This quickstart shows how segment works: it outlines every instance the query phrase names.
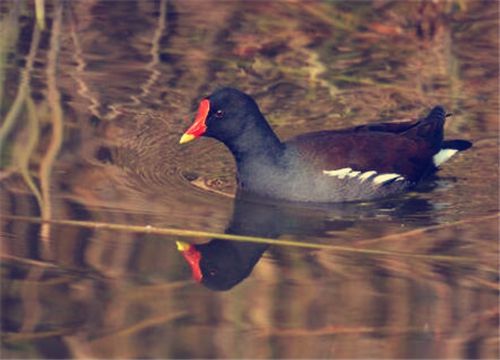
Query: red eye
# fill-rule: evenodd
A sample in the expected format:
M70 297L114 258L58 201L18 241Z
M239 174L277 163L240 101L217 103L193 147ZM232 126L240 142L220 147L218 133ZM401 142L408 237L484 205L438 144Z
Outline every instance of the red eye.
M221 110L217 110L215 114L216 117L218 118L222 118L224 114L225 113Z

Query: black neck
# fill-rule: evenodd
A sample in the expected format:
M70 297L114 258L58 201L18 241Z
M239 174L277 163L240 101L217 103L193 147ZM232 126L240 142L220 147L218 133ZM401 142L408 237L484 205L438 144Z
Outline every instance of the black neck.
M225 144L235 157L237 163L239 164L247 159L253 158L254 159L270 160L278 158L283 152L284 146L261 114L259 114L260 118L253 121L247 121L245 129L234 138L224 141Z

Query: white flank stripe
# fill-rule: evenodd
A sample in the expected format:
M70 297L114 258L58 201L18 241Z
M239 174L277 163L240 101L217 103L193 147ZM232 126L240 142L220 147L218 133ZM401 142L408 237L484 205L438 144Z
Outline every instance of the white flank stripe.
M393 173L389 173L387 174L383 174L376 176L373 180L374 183L377 184L381 184L387 181L401 177L399 174Z
M455 154L459 151L455 149L443 149L436 153L433 157L433 162L436 167L440 166L443 163L449 159Z
M375 176L373 180L374 184L382 184L385 182L395 179L395 181L403 181L404 177L399 174L393 173L381 174L376 176L377 172L373 170L364 172L352 170L352 168L343 168L335 170L323 170L323 174L330 176L334 176L340 179L349 178L354 178L358 177L361 183Z
M323 173L326 175L331 176L335 176L339 178L340 179L342 179L349 174L352 170L352 168L341 168L343 169L333 170L323 170Z
M359 176L359 180L360 179L362 183L363 182L371 177L377 173L376 171L369 171L365 172Z

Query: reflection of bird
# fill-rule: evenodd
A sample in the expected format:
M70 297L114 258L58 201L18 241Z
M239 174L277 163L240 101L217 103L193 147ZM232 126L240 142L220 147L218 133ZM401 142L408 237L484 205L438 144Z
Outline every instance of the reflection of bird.
M195 121L179 141L184 143L200 136L212 137L224 143L236 159L238 184L241 189L264 196L295 201L336 202L373 199L402 192L413 187L427 175L437 170L438 166L457 152L469 148L471 143L464 140L443 141L443 128L446 116L443 107L436 106L423 120L394 123L380 123L339 130L314 132L301 135L282 143L275 134L251 97L235 89L225 88L215 92L201 101Z
M182 242L177 242L178 247L191 267L194 279L212 290L227 290L233 287L244 279L249 276L254 267L262 255L269 245L267 244L257 244L249 242L241 242L213 239L212 241L202 244L189 244Z
M232 241L214 239L207 243L195 245L177 241L178 250L180 250L191 267L194 279L209 288L215 290L226 290L231 288L249 275L253 268L269 245L260 243ZM225 233L252 236L257 236L273 238L280 234L279 223L275 206L266 204L260 204L256 202L242 200L237 198L231 222Z
M333 204L318 204L305 207L297 203L267 201L239 192L236 197L233 215L230 223L225 232L229 234L277 238L283 234L315 236L327 236L327 232L345 230L355 225L358 219L362 219L367 222L374 218L379 223L378 217L381 212L390 213L398 227L405 222L421 221L428 224L430 218L423 215L430 212L432 207L426 200L415 198L387 199L377 202L365 203L362 207L355 203ZM177 246L192 269L193 278L212 290L227 290L233 287L249 276L254 267L269 246L268 244L215 239L203 244L189 244L185 242L177 242ZM383 224L385 228L390 225L390 219ZM419 214L412 220L411 214Z

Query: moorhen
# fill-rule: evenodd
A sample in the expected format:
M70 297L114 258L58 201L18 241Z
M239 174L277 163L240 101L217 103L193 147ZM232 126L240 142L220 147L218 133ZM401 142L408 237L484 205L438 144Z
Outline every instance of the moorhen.
M263 196L294 201L321 202L336 202L368 200L396 194L412 188L421 180L437 170L439 166L457 152L468 148L473 144L465 140L443 140L443 130L446 114L441 106L434 107L425 119L400 122L368 124L345 129L314 132L304 134L283 142L276 136L252 97L234 88L221 88L202 100L194 122L180 139L181 145L201 136L212 137L224 143L234 156L236 162L238 187L243 190Z

